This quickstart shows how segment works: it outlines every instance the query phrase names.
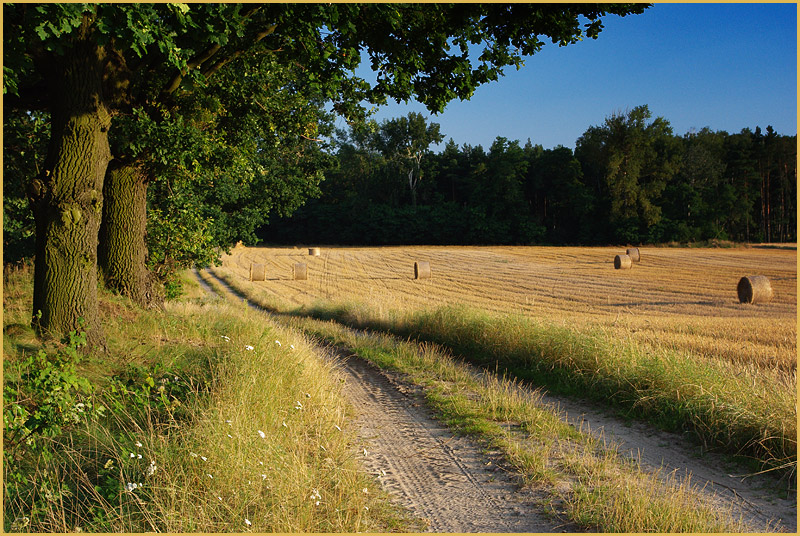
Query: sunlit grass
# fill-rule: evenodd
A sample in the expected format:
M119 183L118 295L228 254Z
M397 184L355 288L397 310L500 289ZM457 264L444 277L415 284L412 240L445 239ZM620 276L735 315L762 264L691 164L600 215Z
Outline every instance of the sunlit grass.
M360 470L354 458L356 450L345 401L329 364L316 356L302 335L273 325L258 313L215 299L169 302L164 312L142 312L118 297L101 296L101 309L109 313L104 322L108 353L88 355L81 363L81 370L95 385L95 401L106 405L105 417L80 421L63 434L45 440L50 447L47 455L21 460L20 477L33 484L17 488L28 492L11 496L5 487L4 510L5 530L59 532L351 532L409 528L406 516L390 505L378 484ZM4 322L21 324L4 337L4 370L11 371L24 353L38 351L40 344L23 326L30 323L30 272L21 272L4 281ZM13 467L5 459L6 483Z
M442 344L463 358L492 370L499 367L517 377L562 393L584 395L623 408L629 414L648 418L668 429L692 432L708 448L721 449L732 454L749 456L761 462L759 469L775 467L790 475L796 470L797 428L795 374L771 368L737 367L733 374L729 363L674 349L640 344L633 338L619 338L613 330L581 327L574 328L517 315L492 314L461 306L445 307L429 310L398 311L359 302L338 303L319 300L310 306L294 310L284 306L282 311L338 320L350 326L390 331L401 336L417 338ZM216 271L226 282L259 302L263 293L259 288L222 269ZM271 297L266 306L275 307L275 298Z

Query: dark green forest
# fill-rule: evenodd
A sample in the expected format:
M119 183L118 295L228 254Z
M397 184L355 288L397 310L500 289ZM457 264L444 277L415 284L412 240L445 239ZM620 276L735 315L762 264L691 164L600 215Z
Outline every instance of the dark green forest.
M438 125L413 112L405 117L339 131L336 140L336 167L326 170L320 197L312 199L288 218L277 219L257 232L261 240L270 243L309 243L362 245L401 244L564 244L592 245L626 243L779 242L796 241L796 136L779 135L770 127L745 128L736 134L705 129L677 136L666 118L654 117L646 105L608 116L602 125L588 127L573 149L561 146L546 149L528 139L524 144L498 136L488 149L466 145L459 147L450 139L438 154L429 148L445 139Z

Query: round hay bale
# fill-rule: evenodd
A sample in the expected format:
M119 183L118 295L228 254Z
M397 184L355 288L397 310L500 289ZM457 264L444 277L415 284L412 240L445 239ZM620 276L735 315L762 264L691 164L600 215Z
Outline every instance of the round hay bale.
M320 256L320 248L318 247L312 247L314 248L309 248L309 255L312 256Z
M746 276L741 278L737 286L737 291L740 303L767 303L773 298L773 291L769 280L766 276L760 275Z
M293 278L296 280L307 280L307 263L295 263L293 266Z
M614 265L615 269L630 269L632 265L632 261L630 255L616 255L614 259Z
M626 254L630 257L632 262L639 262L640 260L640 255L639 248L629 248L626 250Z
M250 268L250 281L265 281L266 269L266 265L261 263L251 263Z
M414 279L427 279L431 277L430 263L426 261L420 261L414 263Z

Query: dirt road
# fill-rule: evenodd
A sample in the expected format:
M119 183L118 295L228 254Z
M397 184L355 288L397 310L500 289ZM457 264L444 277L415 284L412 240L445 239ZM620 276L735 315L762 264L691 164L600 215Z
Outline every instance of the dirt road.
M339 362L338 371L345 380L346 393L357 413L362 463L365 469L376 477L398 502L426 521L430 532L575 532L579 529L544 513L545 509L539 502L546 494L519 488L514 479L497 465L497 461L469 439L454 436L445 426L431 418L423 403L421 388L405 383L398 376L381 371L359 359L339 351L320 348L320 352ZM691 476L691 482L709 494L709 498L724 506L732 506L759 531L771 522L771 530L797 532L796 499L781 498L778 488L787 488L769 475L756 475L745 478L731 476L743 470L730 467L722 457L707 454L702 456L680 436L663 432L641 423L629 423L579 401L545 396L545 400L575 426L604 437L608 442L619 445L620 451L640 460L644 467L655 469L663 467L681 477Z

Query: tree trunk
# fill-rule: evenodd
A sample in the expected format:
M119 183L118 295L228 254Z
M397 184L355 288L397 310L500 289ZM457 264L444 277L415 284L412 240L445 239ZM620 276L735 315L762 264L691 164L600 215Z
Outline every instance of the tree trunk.
M111 117L102 97L102 50L88 39L90 23L87 18L78 38L64 56L54 58L50 71L52 131L43 172L33 180L30 186L30 194L37 229L33 304L34 324L41 335L62 336L72 330L84 330L91 344L103 343L103 338L99 320L97 290L97 244L102 208L102 192L105 170L111 158L108 139Z
M136 303L145 308L161 306L163 301L162 293L158 292L159 286L146 266L147 251L145 239L146 231L146 206L147 176L145 171L136 165L128 164L116 165L112 162L106 173L103 194L104 199L102 223L100 229L98 253L98 262L107 287L112 290L130 298Z

